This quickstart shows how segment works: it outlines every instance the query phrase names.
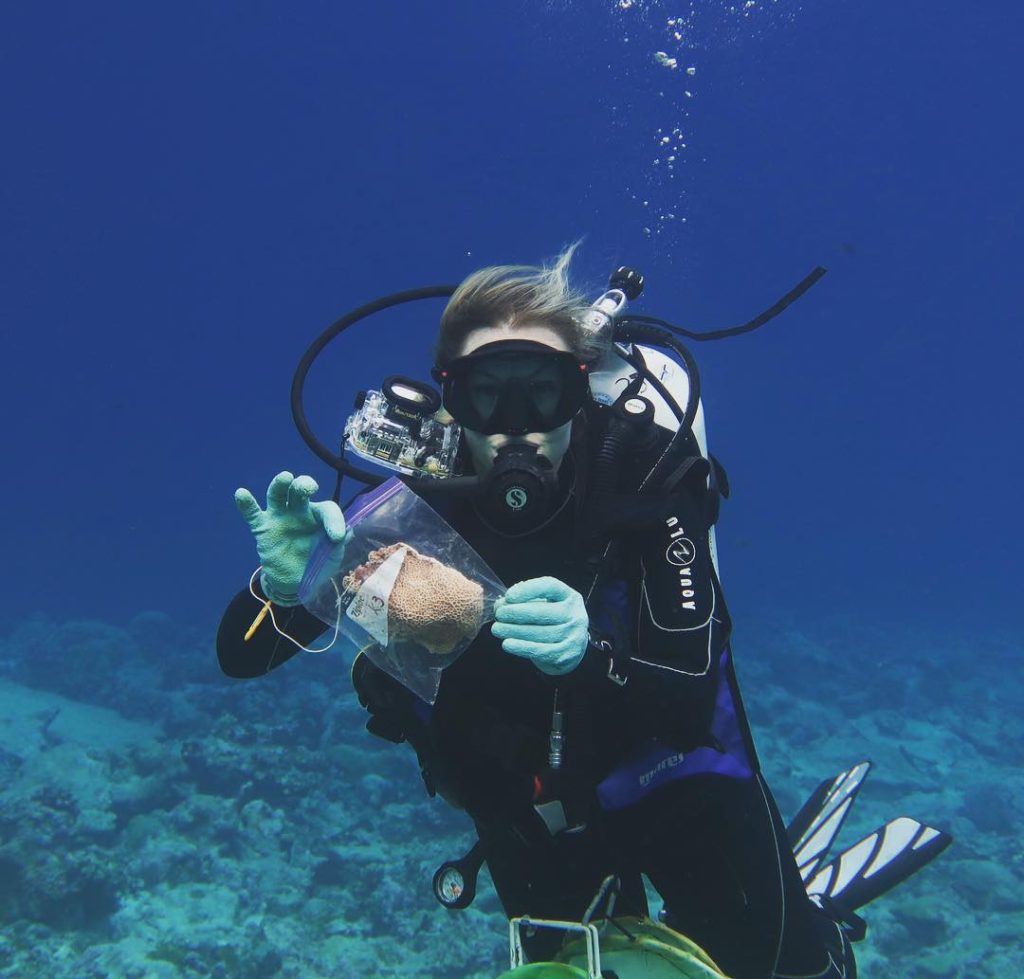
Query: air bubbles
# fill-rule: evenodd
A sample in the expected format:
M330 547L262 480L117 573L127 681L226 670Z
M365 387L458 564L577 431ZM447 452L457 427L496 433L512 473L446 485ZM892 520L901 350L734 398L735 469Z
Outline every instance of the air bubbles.
M640 82L639 73L644 73L643 83L624 86L640 110L640 98L646 99L647 117L659 118L663 128L645 130L649 142L642 145L630 205L648 237L668 239L680 233L689 206L687 193L706 158L701 154L700 126L704 112L705 75L723 50L747 40L764 38L767 31L793 21L801 5L772 0L611 0L606 6L618 23L615 57L608 51L609 71L626 70L628 82ZM582 8L580 0L548 0ZM625 117L625 108L615 120L620 124ZM642 112L634 112L631 118L643 118Z

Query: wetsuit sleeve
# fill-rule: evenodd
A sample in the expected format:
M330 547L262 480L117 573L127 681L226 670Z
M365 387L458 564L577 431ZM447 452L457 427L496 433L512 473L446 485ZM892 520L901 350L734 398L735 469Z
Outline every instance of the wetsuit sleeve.
M257 579L253 584L260 600L253 598L248 589L241 591L228 605L218 629L216 646L219 665L227 676L242 678L260 676L278 667L300 651L297 646L280 635L267 616L247 643L244 636L259 612L265 599ZM285 607L274 605L273 610L279 628L306 647L327 629L324 623L301 606Z

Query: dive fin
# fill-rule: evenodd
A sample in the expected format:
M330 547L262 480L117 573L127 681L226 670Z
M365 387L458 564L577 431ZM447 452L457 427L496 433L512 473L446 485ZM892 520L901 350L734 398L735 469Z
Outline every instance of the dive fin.
M824 780L815 790L787 827L787 832L802 879L806 883L816 871L843 825L859 789L871 766L870 761L863 761L831 779Z
M841 854L817 872L806 886L809 896L833 902L842 909L854 911L876 898L909 877L936 857L951 844L952 836L907 817L899 817L889 822Z

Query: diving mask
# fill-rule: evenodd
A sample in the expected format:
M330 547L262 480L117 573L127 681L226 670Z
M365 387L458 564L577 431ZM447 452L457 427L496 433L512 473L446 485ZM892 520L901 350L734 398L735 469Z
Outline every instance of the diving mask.
M571 420L583 406L589 394L587 367L574 354L557 350L535 341L505 340L489 343L433 372L435 379L441 384L444 407L463 428L486 435L502 434L511 436L550 432Z

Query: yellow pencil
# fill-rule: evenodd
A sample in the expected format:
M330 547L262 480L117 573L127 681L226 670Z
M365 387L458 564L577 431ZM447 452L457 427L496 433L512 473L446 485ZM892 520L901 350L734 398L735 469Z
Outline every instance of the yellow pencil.
M270 611L271 605L271 601L267 600L245 634L244 641L249 641L264 619Z

